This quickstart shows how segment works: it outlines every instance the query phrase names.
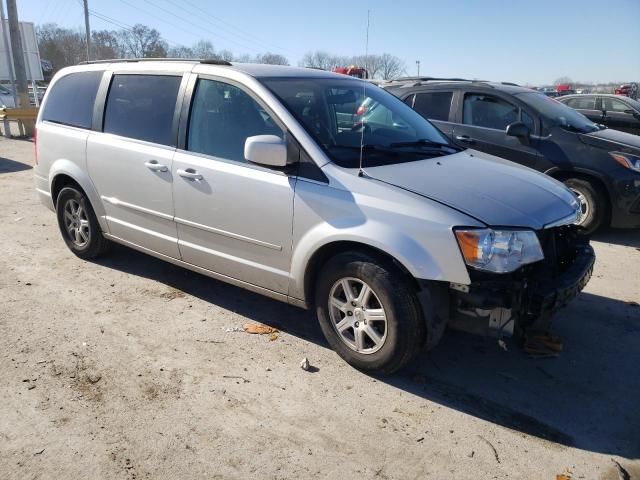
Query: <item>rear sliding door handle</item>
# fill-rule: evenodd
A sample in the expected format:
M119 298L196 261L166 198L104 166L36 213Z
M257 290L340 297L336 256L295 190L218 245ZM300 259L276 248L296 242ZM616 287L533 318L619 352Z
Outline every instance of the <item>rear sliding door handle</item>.
M177 169L177 174L182 177L185 178L192 180L202 180L203 176L193 169L189 168L185 170L183 169Z
M168 171L168 167L165 165L161 164L156 160L152 160L145 162L145 166L149 169L153 171L165 172Z

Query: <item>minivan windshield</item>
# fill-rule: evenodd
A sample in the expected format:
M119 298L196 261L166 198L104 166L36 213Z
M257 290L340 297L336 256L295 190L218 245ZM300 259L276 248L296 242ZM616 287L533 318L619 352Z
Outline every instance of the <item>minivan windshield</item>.
M400 100L389 93L367 82L346 78L281 78L260 79L278 98L335 163L346 168L357 168L360 163L362 145L362 165L366 167L405 162L446 155L460 151L457 147L450 145L445 137L429 122Z
M588 133L600 130L601 128L586 117L572 108L550 97L538 92L519 93L517 97L537 111L543 117L548 128L558 126L564 129L581 133Z

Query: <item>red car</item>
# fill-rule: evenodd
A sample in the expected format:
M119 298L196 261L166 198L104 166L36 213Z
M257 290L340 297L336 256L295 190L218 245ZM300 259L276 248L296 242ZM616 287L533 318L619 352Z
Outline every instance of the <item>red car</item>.
M622 95L630 97L635 98L637 97L638 89L638 85L635 83L628 84L623 84L619 86L619 87L615 89L615 95Z

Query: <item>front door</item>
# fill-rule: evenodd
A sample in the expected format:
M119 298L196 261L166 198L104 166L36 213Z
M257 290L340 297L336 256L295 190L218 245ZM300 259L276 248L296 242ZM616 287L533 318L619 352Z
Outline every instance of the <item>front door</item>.
M595 123L603 123L603 111L596 103L596 96L592 95L581 95L581 96L569 98L564 102L568 106L578 111Z
M171 170L177 135L177 116L174 120L181 76L161 75L115 74L112 79L105 105L103 132L90 133L87 143L87 165L90 176L104 204L110 233L119 238L137 245L174 258L179 258L176 227L173 221L172 184L174 180Z
M226 276L281 293L287 293L292 243L293 203L295 179L279 170L266 168L247 162L244 157L245 138L255 135L284 135L283 130L276 122L273 115L240 86L212 79L200 78L195 86L184 150L177 150L172 167L174 205L182 260Z
M474 149L500 157L535 169L539 156L536 146L537 142L535 123L532 117L517 106L500 97L481 93L465 93L462 108L462 122L455 125L453 135L455 143L462 147ZM532 135L530 144L527 145L517 138L506 134L506 126L519 120L529 127Z
M640 120L633 115L633 109L623 101L612 97L602 97L603 110L605 111L605 124L610 128L630 133L640 133Z

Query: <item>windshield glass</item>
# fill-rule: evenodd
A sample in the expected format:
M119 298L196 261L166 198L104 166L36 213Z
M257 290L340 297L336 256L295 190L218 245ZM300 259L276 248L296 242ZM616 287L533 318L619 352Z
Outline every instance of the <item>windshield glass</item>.
M545 120L547 129L556 126L569 130L584 133L594 132L600 130L598 126L582 114L549 96L536 92L519 93L517 97L539 112Z
M5 94L7 95L11 93L8 89L1 85L0 86L0 94Z
M374 85L353 79L329 78L268 78L261 80L281 101L290 112L325 151L334 162L346 168L358 168L360 161L360 148L362 143L362 166L371 166L411 161L454 153L459 149L449 145L447 139L430 123L400 100Z

